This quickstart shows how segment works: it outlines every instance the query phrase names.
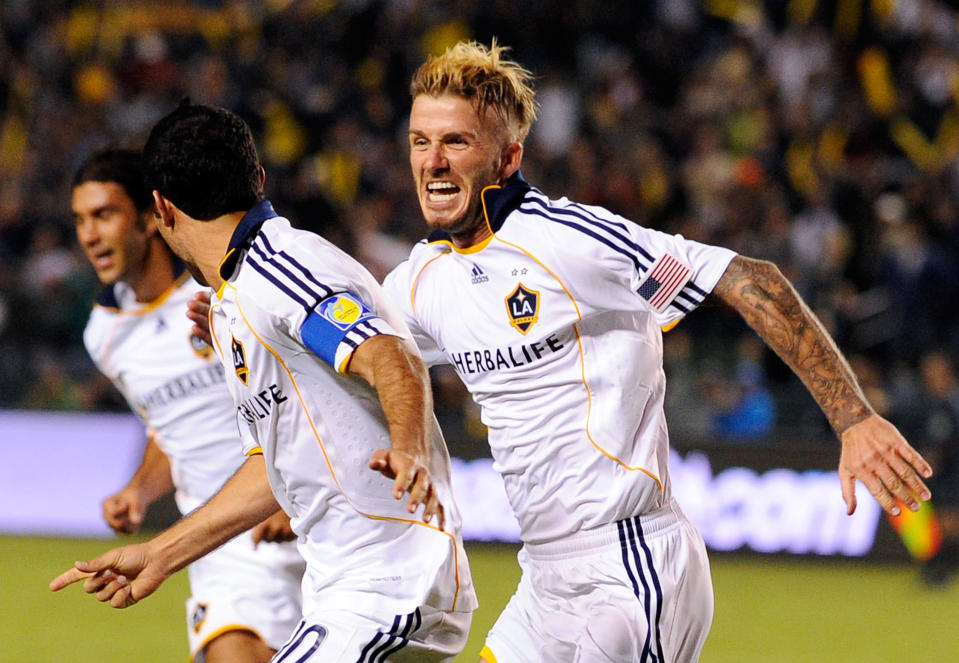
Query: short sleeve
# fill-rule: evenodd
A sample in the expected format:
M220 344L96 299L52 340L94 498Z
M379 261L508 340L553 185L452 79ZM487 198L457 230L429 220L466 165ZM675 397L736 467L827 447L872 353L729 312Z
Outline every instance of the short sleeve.
M412 290L411 261L405 261L392 270L384 279L383 288L392 302L400 311L410 331L424 362L428 367L448 362L447 356L441 351L434 340L423 328L413 310L411 298Z
M588 284L576 294L583 299L594 298L597 307L634 306L653 314L660 327L666 327L676 322L701 304L712 290L736 254L730 250L689 240L678 234L669 234L641 226L602 207L578 204L564 199L549 202L540 194L531 195L529 201L547 210L547 217L563 228L574 233L575 241L565 243L563 255L569 257L570 270L576 275L576 282Z
M648 244L651 248L651 259L647 268L635 276L634 291L653 311L660 326L669 327L700 305L711 292L736 254L731 250L687 240L681 236L658 233L657 241Z
M241 449L244 456L262 455L263 451L259 441L255 438L253 428L248 421L244 420L238 409L237 416L238 429L241 445Z
M380 334L402 336L385 321L376 315L358 295L350 292L338 292L320 301L306 317L300 329L300 335L304 344L319 357L339 372L343 373L353 352L367 339Z

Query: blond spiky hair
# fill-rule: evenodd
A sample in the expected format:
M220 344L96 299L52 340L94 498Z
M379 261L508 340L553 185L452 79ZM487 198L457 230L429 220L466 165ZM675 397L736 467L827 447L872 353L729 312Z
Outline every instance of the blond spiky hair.
M537 105L531 83L534 75L517 63L504 57L510 49L499 45L494 38L490 47L476 42L460 42L449 48L441 56L430 56L414 75L410 89L412 98L422 95L437 97L445 93L459 95L474 103L481 119L489 108L504 121L511 141L524 142L536 117Z

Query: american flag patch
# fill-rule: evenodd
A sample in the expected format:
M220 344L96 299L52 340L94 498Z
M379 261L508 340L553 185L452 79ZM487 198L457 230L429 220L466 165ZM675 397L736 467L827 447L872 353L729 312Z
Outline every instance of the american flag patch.
M663 311L688 281L692 274L691 269L672 256L667 253L663 255L650 267L645 278L637 289L638 294L646 300L657 311Z

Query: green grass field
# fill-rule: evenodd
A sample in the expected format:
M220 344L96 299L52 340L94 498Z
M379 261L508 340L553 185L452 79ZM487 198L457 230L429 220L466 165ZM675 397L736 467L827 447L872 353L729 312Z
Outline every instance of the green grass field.
M712 565L716 601L715 622L701 660L705 663L805 663L913 661L925 663L953 663L959 660L959 580L946 588L931 590L920 584L914 566L885 566L823 560L713 556ZM76 560L92 557L113 545L108 541L0 537L0 660L9 663L106 663L131 660L140 663L182 662L187 659L183 604L187 593L186 574L178 574L149 599L128 610L118 611L100 604L74 586L54 595L47 588L48 581ZM475 617L472 635L462 661L474 663L485 633L508 598L518 577L514 547L471 544L468 549L481 606Z

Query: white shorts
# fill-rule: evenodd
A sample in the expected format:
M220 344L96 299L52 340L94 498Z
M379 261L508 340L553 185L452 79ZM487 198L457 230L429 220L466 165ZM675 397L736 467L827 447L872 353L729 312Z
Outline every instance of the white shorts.
M444 663L453 661L465 645L473 612L446 612L423 606L406 615L360 616L345 607L341 610L328 610L320 612L301 622L294 633L272 659L272 663L404 663Z
M301 583L306 564L297 551L295 542L281 543L261 543L254 549L250 531L238 536L212 552L189 565L188 570L192 596L186 601L189 646L191 661L201 661L203 648L216 637L228 631L241 630L252 632L273 649L278 649L287 639L302 617Z
M713 594L707 554L703 539L673 501L659 510L545 544L523 546L518 557L523 573L517 590L487 636L484 658L499 663L684 663L697 661L712 622Z

